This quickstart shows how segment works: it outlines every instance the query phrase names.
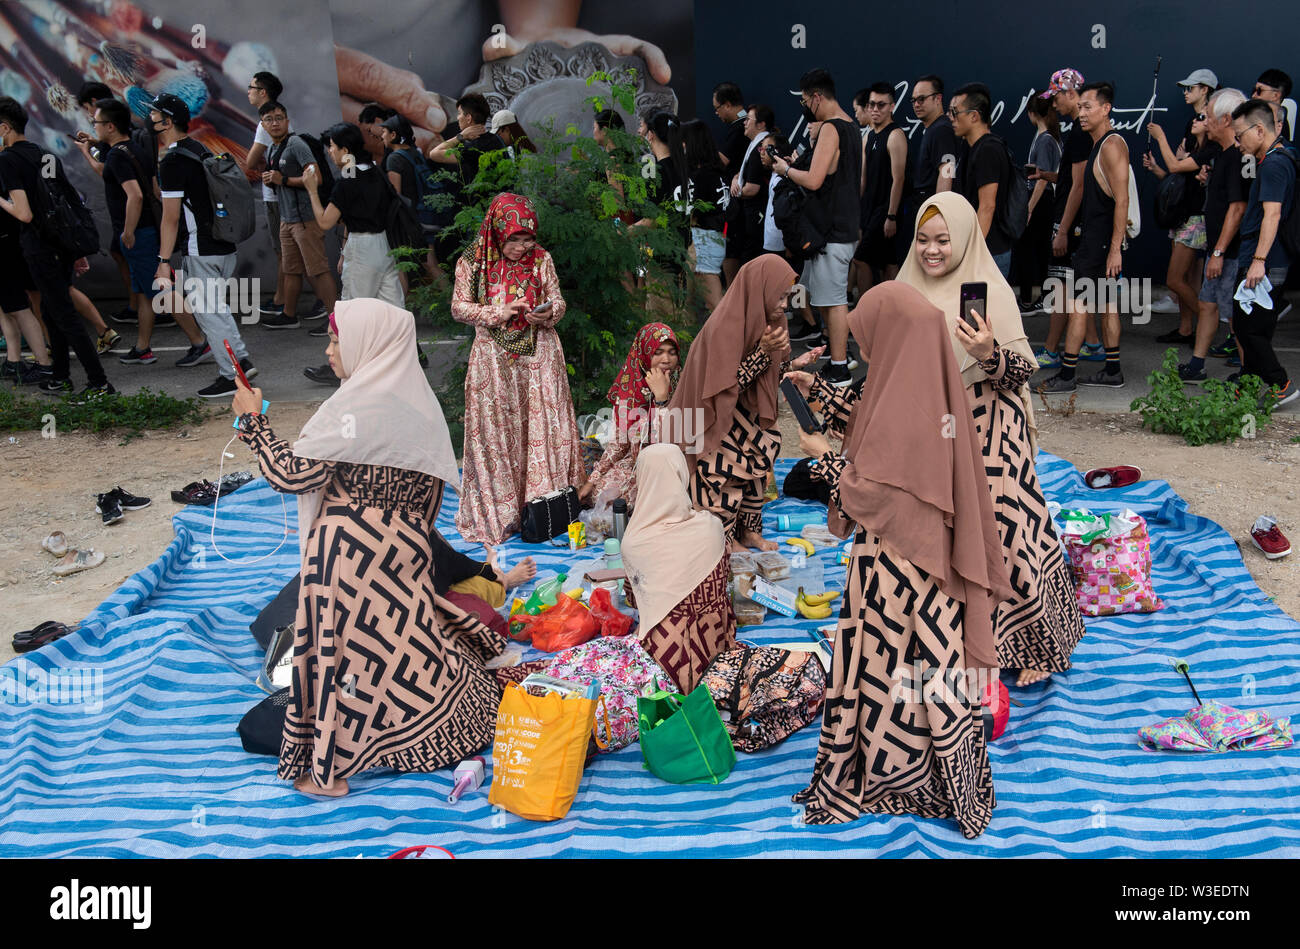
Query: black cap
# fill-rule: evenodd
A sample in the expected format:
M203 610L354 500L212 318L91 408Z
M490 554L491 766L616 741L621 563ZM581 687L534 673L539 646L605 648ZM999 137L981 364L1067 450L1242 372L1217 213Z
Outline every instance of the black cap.
M627 508L627 501L623 498L616 498L612 504L612 510L625 513Z
M188 123L192 117L188 105L177 95L165 93L158 96L148 104L149 109L159 112L183 123Z

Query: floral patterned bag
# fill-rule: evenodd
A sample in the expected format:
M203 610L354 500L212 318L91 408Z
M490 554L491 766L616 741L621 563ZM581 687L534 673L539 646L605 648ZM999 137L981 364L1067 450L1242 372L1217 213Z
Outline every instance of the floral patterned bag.
M1064 523L1061 533L1075 580L1077 604L1084 616L1104 616L1138 612L1156 612L1165 606L1152 587L1150 539L1146 521L1130 509L1118 514L1095 515L1085 510L1061 510L1060 515Z
M600 678L610 730L606 736L609 752L638 741L637 697L645 686L659 678L668 679L662 669L647 653L636 638L631 636L615 638L601 637L559 652L546 668L546 673L557 678L583 682Z
M825 695L825 671L814 652L797 652L778 648L741 646L722 653L713 659L703 677L734 746L739 751L752 753L776 745L796 731L817 720Z

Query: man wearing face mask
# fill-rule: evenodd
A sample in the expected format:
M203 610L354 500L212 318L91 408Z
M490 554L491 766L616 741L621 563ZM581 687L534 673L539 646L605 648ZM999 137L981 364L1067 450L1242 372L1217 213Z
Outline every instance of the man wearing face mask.
M838 387L848 386L852 380L847 364L848 318L847 292L849 269L860 235L861 140L855 124L836 100L833 78L825 69L813 69L800 79L802 113L806 122L823 122L808 170L793 169L784 159L777 159L773 166L776 173L814 194L812 198L821 204L822 219L827 222L822 252L805 263L800 283L807 288L809 305L820 310L829 336L830 364L823 372L826 381Z

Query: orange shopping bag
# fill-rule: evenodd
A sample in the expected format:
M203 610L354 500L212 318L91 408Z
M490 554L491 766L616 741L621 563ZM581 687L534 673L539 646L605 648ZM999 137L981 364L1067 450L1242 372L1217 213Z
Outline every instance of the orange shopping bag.
M510 682L505 689L498 713L493 750L493 774L488 801L522 817L533 820L555 820L565 816L573 803L581 780L590 734L600 747L607 747L596 731L596 711L598 701L604 714L604 698L588 699L578 694L563 696L552 691L539 699L518 684Z

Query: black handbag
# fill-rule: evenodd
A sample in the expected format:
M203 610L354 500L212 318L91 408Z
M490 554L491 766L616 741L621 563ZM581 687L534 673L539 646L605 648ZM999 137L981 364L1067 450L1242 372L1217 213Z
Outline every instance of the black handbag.
M251 754L279 756L290 690L286 687L265 698L246 713L239 723L237 730L245 751Z
M530 500L523 509L521 519L521 538L526 543L546 543L558 535L567 533L568 526L578 518L581 508L576 488L569 486Z

